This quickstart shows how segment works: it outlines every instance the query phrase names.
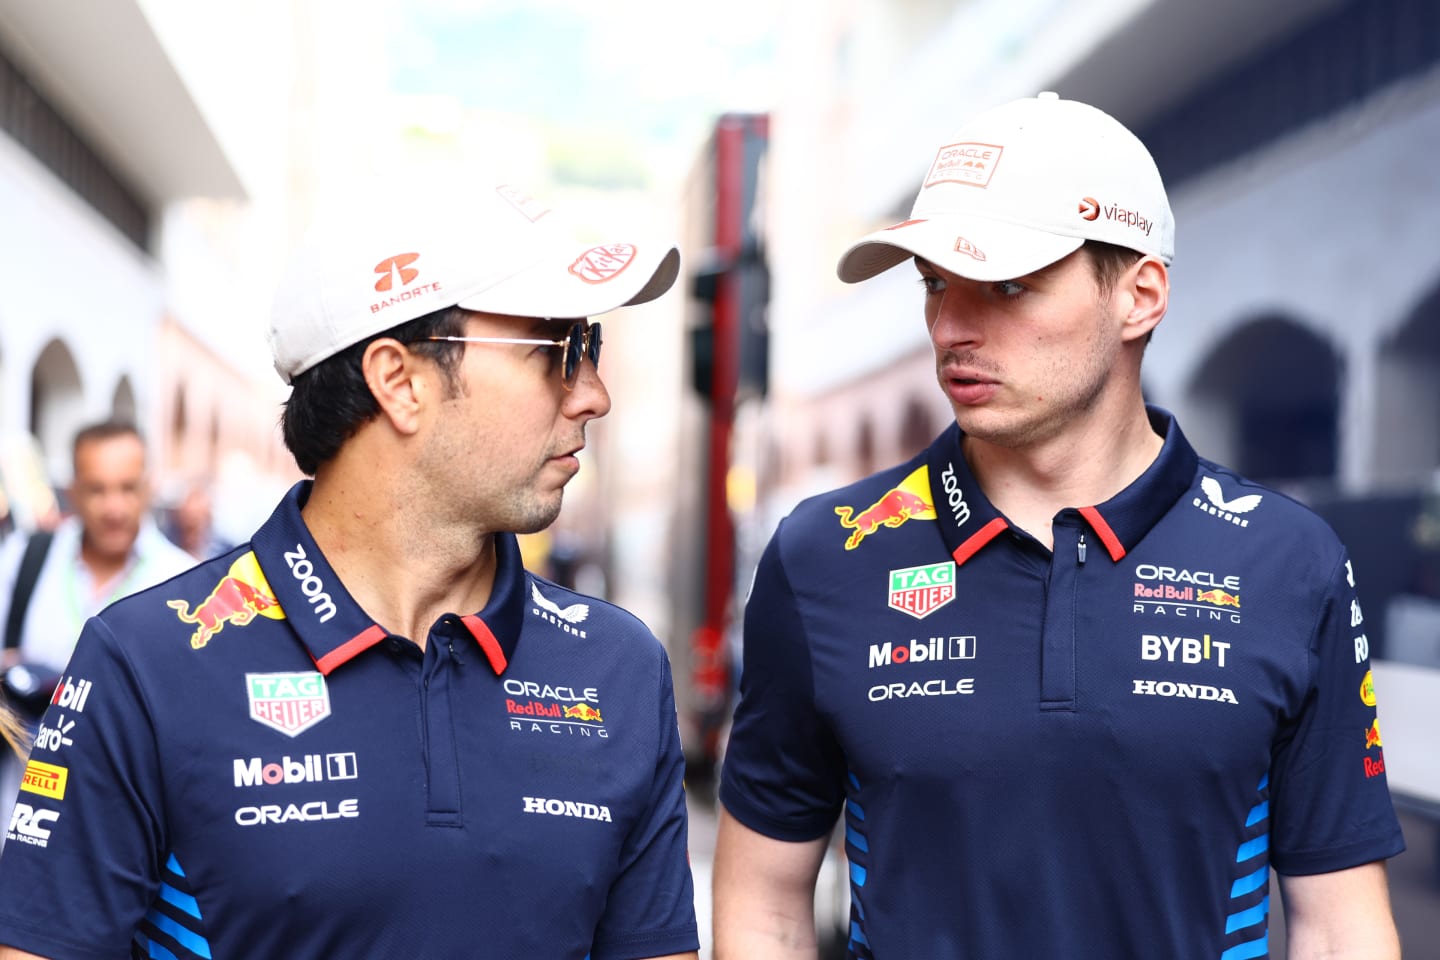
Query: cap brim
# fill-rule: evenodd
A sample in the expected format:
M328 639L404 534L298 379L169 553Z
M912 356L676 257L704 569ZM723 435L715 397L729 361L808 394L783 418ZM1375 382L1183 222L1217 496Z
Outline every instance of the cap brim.
M953 216L906 221L867 235L847 249L840 258L836 274L846 283L862 282L916 255L958 276L981 281L1004 280L1024 276L1049 265L1074 252L1084 243L1083 238L1060 235L1006 222L972 216L958 217Z
M588 317L657 299L673 285L679 274L680 258L676 245L644 241L620 245L630 249L629 259L616 269L616 259L601 263L599 273L594 268L595 253L617 245L597 244L552 248L528 267L492 285L459 298L456 304L464 309L517 316Z

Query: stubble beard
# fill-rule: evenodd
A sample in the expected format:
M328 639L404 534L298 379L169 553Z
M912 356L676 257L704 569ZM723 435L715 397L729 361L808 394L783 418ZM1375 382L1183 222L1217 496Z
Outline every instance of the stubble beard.
M1111 380L1111 370L1118 359L1106 351L1103 339L1097 335L1084 345L1085 357L1039 373L1035 380L1050 398L1030 405L1023 404L1012 413L976 409L951 402L957 423L967 437L1008 449L1022 449L1044 443L1064 433L1069 426L1086 417L1099 405ZM991 365L980 361L971 354L947 352L937 357L937 378L948 363L966 366L988 373L999 374Z

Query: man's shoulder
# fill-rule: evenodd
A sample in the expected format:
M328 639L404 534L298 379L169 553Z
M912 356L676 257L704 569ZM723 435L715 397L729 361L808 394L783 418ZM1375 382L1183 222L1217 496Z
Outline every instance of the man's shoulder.
M1326 520L1306 504L1277 488L1250 479L1229 468L1201 457L1198 462L1196 485L1189 499L1189 506L1235 527L1252 530L1264 529L1268 537L1296 538L1339 547L1339 538Z
M113 629L131 630L138 628L153 629L161 624L175 623L179 628L185 626L176 615L176 607L200 606L227 578L236 562L251 550L247 544L209 560L197 562L182 551L184 562L176 558L178 569L147 586L117 600L102 611L100 616Z
M798 537L804 538L834 531L857 519L879 512L905 508L902 499L916 498L914 509L933 509L930 499L928 472L923 455L863 477L851 483L810 496L800 501L788 515L782 528L787 539Z
M527 569L526 599L530 615L567 629L586 640L595 640L610 646L618 646L626 655L664 657L663 647L652 631L638 616L618 604L563 586Z

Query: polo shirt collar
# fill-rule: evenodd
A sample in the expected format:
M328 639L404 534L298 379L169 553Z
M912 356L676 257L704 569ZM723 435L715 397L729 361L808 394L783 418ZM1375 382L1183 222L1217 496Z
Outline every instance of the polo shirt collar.
M307 651L322 673L327 675L390 635L364 611L348 592L309 533L300 512L312 490L312 481L304 480L294 485L252 539L252 548L267 585ZM482 611L457 617L498 675L503 672L511 661L521 633L525 603L525 574L517 540L511 532L494 533L497 567L490 597Z
M1112 561L1119 562L1192 486L1199 458L1181 431L1172 414L1156 406L1146 406L1151 425L1164 440L1160 454L1141 476L1105 503L1074 507L1100 540ZM926 457L935 512L946 547L960 566L1012 525L985 497L962 454L960 428L953 424L929 447Z

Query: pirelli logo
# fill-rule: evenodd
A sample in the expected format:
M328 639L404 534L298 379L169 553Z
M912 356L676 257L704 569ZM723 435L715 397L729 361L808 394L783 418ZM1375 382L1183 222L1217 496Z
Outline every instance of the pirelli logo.
M31 759L25 769L19 789L61 801L64 797L69 772L66 767L54 765Z

